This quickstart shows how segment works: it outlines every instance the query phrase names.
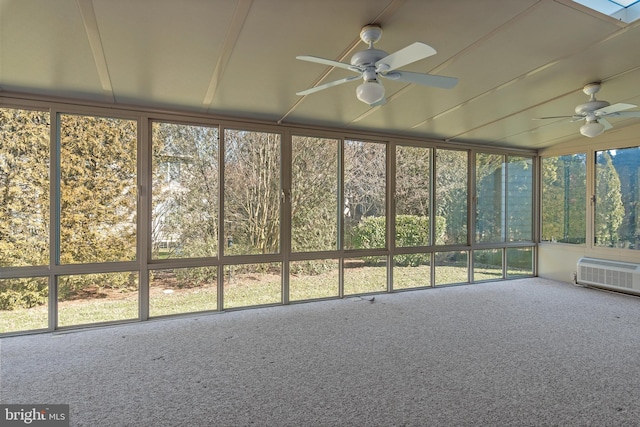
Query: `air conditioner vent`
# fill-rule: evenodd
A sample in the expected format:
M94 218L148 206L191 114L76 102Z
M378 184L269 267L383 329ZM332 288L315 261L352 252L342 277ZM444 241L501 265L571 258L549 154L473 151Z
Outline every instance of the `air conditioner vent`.
M578 261L577 268L577 283L592 285L622 290L630 290L636 292L640 292L640 264L588 258L582 258Z

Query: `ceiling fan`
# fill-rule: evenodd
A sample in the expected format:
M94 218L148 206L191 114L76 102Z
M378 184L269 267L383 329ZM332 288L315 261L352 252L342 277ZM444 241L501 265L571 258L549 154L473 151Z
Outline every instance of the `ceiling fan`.
M590 96L589 102L578 105L575 109L575 114L570 116L554 116L538 118L536 120L564 118L570 118L572 122L586 120L586 123L580 127L580 132L583 136L590 137L595 137L603 133L604 131L613 127L606 117L640 117L640 111L627 112L626 110L637 107L636 105L623 103L618 103L611 105L609 102L595 99L595 94L600 90L601 82L594 82L585 85L583 89L584 93Z
M297 93L297 95L306 95L361 78L365 81L356 88L356 95L359 100L371 106L383 105L386 101L384 87L379 81L378 77L410 83L441 88L453 88L457 83L457 78L397 70L401 67L433 55L437 52L429 45L419 42L415 42L410 45L391 54L372 47L381 37L382 31L380 26L374 24L364 26L360 33L361 40L368 45L368 49L357 52L352 56L350 64L312 56L297 56L296 59L344 69L357 73L357 75L326 83Z

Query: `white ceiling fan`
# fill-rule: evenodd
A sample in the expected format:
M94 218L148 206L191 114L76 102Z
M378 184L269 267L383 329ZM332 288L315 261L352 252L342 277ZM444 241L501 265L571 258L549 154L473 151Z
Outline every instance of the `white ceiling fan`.
M575 109L575 114L570 116L554 116L538 118L535 120L566 118L570 118L572 122L586 120L586 123L580 127L580 133L584 136L591 137L595 137L603 133L604 131L613 127L606 117L640 117L640 111L635 111L629 112L624 110L638 107L636 105L623 103L618 103L611 105L609 102L595 99L595 95L600 89L601 85L600 81L584 85L583 92L590 96L589 102L578 105Z
M383 105L386 101L384 87L379 81L378 77L410 83L447 89L456 86L457 78L397 70L401 67L433 55L437 52L430 46L420 42L416 42L391 54L373 47L373 44L379 40L382 34L380 26L374 24L363 27L360 33L360 37L364 43L368 44L368 48L353 55L349 64L313 56L296 56L297 59L349 70L357 73L357 75L326 83L297 93L297 95L306 95L361 78L365 81L356 88L356 95L359 100L371 106Z

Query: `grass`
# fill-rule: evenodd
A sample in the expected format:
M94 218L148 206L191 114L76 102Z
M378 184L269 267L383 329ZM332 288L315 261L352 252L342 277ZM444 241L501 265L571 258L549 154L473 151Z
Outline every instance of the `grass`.
M67 326L138 319L138 292L119 293L101 297L59 302L58 306L59 326ZM150 313L151 317L212 310L217 310L217 288L215 280L203 281L196 286L182 287L175 281L171 282L166 281L152 282L150 289ZM281 303L281 278L279 274L267 273L239 273L224 279L224 309L270 304ZM290 301L300 301L338 296L338 269L334 268L315 275L290 275ZM386 266L363 266L359 263L344 270L344 295L353 295L386 291ZM0 319L0 333L24 331L47 328L48 314L46 305L31 308L2 311ZM393 272L394 278L394 289L406 289L428 286L430 282L430 266L413 267L395 267ZM436 266L436 284L466 282L466 267ZM501 279L501 271L494 268L476 268L473 275L476 281ZM530 272L509 270L508 277L529 276Z

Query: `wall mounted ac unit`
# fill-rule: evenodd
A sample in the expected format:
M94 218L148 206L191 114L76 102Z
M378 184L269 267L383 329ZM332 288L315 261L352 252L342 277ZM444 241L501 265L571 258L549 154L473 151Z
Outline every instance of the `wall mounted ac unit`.
M619 291L628 292L636 294L640 294L640 264L606 260L585 257L578 260L577 267L577 283L583 284L592 285Z

